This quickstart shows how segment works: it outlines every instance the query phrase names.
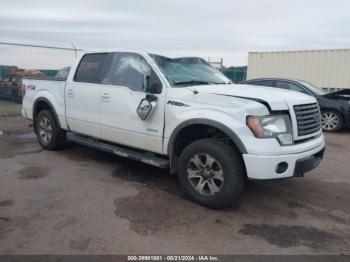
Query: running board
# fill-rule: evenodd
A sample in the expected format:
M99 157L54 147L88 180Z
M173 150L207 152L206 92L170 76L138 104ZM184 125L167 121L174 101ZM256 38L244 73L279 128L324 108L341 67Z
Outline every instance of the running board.
M118 146L104 142L99 141L72 133L67 133L67 138L69 141L93 148L117 155L123 157L131 159L144 163L161 168L165 169L169 167L170 165L168 160L164 158L158 157L154 155L149 155L149 154Z

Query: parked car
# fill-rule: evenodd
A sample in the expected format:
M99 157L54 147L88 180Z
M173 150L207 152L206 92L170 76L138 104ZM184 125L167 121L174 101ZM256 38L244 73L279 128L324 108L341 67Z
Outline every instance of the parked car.
M102 52L86 52L80 56L71 68L67 80L58 79L48 80L24 79L23 83L27 90L23 102L22 115L34 121L35 130L39 143L44 149L51 150L62 148L67 140L129 158L162 168L170 168L171 173L177 173L181 187L187 196L198 203L213 208L222 208L237 200L247 180L272 180L303 176L304 173L318 166L323 156L325 144L321 129L319 108L316 99L311 96L290 91L231 84L230 80L202 59L193 57L181 58L170 58L139 51L109 51ZM303 125L304 115L313 116L309 122L312 128Z
M254 79L243 81L242 84L246 84L253 85L274 87L289 90L295 91L310 95L316 98L319 104L321 111L321 121L322 127L324 131L335 132L339 131L344 127L350 127L350 90L346 90L346 89L329 93L326 92L305 81L301 80L297 80L277 78L260 78L258 79Z

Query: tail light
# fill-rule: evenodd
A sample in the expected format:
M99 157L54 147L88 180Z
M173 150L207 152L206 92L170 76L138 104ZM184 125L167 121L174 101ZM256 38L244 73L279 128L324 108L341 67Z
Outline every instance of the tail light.
M26 92L26 85L22 84L21 83L20 94L21 92L21 97L24 97Z

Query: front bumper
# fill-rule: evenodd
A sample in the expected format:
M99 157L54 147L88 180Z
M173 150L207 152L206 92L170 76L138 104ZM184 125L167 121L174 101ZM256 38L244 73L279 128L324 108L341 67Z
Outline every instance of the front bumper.
M243 154L243 158L245 163L248 179L263 180L279 179L291 177L296 176L301 176L305 172L307 172L317 167L320 163L323 157L324 152L325 148L325 144L324 143L315 148L301 153L284 155L276 156L261 156L255 155ZM288 164L288 168L282 173L278 173L276 168L279 164L284 162Z
M303 176L303 174L317 167L321 162L323 158L325 150L325 148L324 147L321 151L311 156L300 159L296 161L296 163L294 171L294 176L300 177L298 176Z

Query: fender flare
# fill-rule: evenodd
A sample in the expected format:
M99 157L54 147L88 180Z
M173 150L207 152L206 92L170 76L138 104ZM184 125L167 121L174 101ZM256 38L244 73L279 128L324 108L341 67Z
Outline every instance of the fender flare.
M202 124L212 126L220 130L230 137L240 152L240 153L244 154L248 153L243 143L236 133L229 128L223 124L219 122L212 120L199 118L197 119L192 119L185 121L178 125L172 133L170 137L167 150L168 154L172 160L172 156L174 148L174 144L179 133L182 129L188 126L196 124Z
M40 97L36 99L33 104L33 116L34 122L35 124L35 120L37 111L37 106L39 102L43 102L47 104L52 112L53 112L54 116L54 117L59 128L61 128L57 113L52 104L47 98L43 97Z

